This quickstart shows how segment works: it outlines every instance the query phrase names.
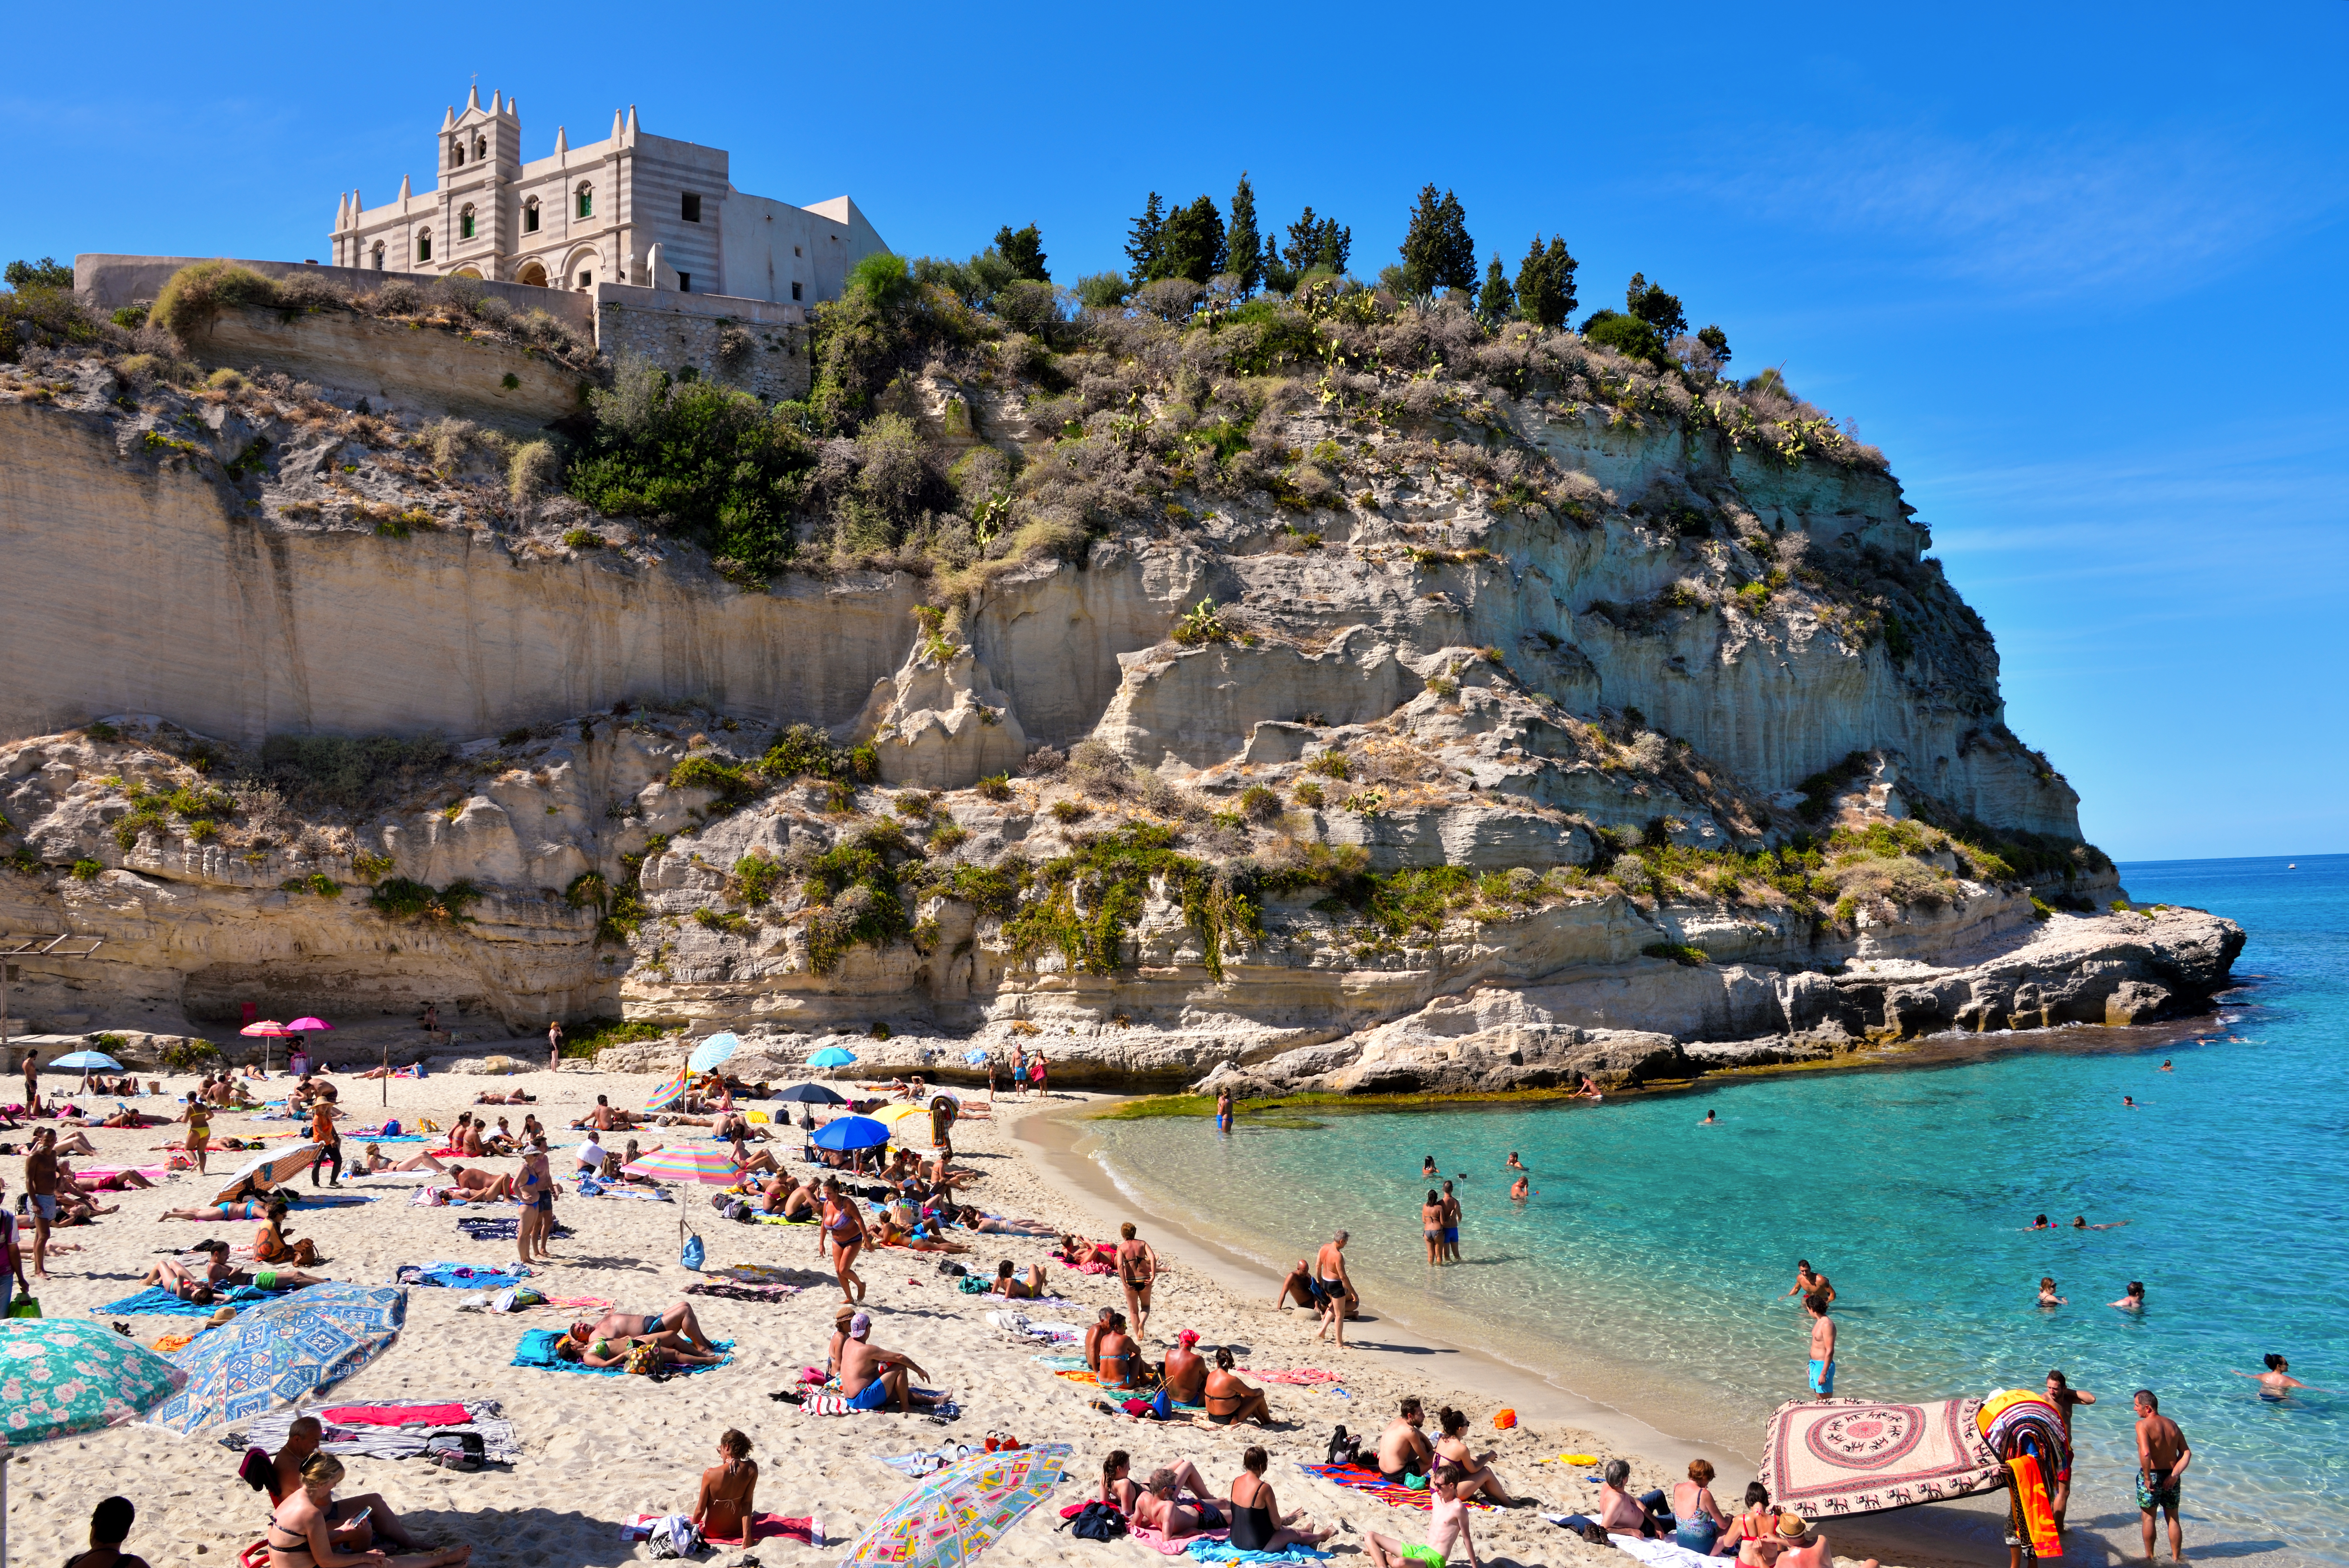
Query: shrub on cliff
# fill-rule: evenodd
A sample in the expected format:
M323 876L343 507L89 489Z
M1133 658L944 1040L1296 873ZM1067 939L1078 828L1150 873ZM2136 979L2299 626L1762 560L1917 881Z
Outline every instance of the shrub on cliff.
M206 261L193 264L172 275L159 293L150 317L150 323L183 338L210 327L224 308L273 306L279 303L279 286L264 275L226 261Z
M792 520L803 494L813 454L786 420L746 394L705 382L673 383L667 374L645 360L631 360L619 367L611 389L591 392L595 428L568 476L569 493L605 513L645 517L661 530L692 539L709 550L719 570L745 586L763 585L789 559L792 545Z

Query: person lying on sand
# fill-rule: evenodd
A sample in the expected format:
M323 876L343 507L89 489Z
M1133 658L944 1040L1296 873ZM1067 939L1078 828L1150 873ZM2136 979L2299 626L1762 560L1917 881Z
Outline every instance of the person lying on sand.
M181 1300L199 1304L210 1304L233 1278L235 1272L230 1264L224 1244L217 1253L205 1252L206 1262L194 1267L177 1257L160 1257L141 1276L142 1286L163 1288Z
M93 1192L150 1189L156 1184L133 1168L121 1168L102 1177L78 1176L60 1159L59 1177L61 1189L86 1196Z
M555 1353L560 1359L574 1360L591 1368L626 1365L635 1352L647 1349L660 1365L677 1366L717 1365L724 1360L722 1353L694 1350L685 1335L675 1331L625 1336L600 1336L582 1342L568 1334L557 1341Z
M158 1215L159 1221L171 1220L248 1220L263 1219L266 1210L266 1203L257 1199L213 1203L192 1208L166 1210Z
M134 1109L122 1107L101 1120L98 1125L107 1128L142 1129L148 1127L163 1125L163 1118L151 1118Z
M265 1535L269 1568L455 1568L471 1561L471 1547L459 1546L388 1557L377 1553L351 1554L336 1547L333 1539L332 1489L345 1478L345 1467L333 1454L312 1453L299 1469L300 1485L287 1493L274 1512Z
M713 1119L712 1126L714 1136L732 1138L738 1145L746 1140L766 1142L774 1139L769 1127L750 1122L746 1115L738 1110L721 1115Z
M1268 1426L1273 1421L1264 1392L1247 1384L1234 1373L1235 1360L1228 1346L1219 1346L1215 1355L1215 1369L1207 1375L1204 1390L1205 1405L1209 1421L1223 1427L1246 1419Z
M637 1314L613 1311L592 1322L583 1320L571 1324L570 1336L582 1344L596 1338L634 1338L672 1332L682 1335L685 1344L697 1351L714 1351L714 1343L705 1334L690 1304L681 1300L656 1314Z
M894 1400L901 1416L910 1414L915 1407L932 1408L947 1398L946 1394L925 1395L914 1389L909 1374L928 1377L927 1372L907 1355L872 1345L869 1339L871 1322L869 1314L860 1310L852 1316L841 1354L840 1387L854 1409L871 1411L885 1409Z
M78 1128L57 1134L50 1152L59 1155L83 1155L97 1157L100 1151L88 1138L84 1132Z
M790 1173L779 1172L767 1182L762 1190L761 1206L763 1212L780 1215L788 1220L812 1220L816 1215L820 1196L812 1186L802 1183Z
M931 1235L921 1228L906 1228L893 1216L884 1217L878 1240L880 1245L927 1252L967 1253L974 1250L966 1244L946 1241Z
M782 1168L771 1152L763 1149L752 1152L738 1136L731 1146L731 1157L738 1170L746 1174L780 1172Z
M448 1168L442 1165L437 1156L429 1151L420 1151L411 1157L390 1167L393 1169L402 1171L427 1169L446 1174Z
M1050 1229L1039 1220L1010 1219L983 1214L974 1207L966 1205L959 1208L955 1222L978 1233L1041 1237L1052 1235Z
M367 1552L378 1538L411 1550L419 1544L378 1494L370 1493L339 1501L328 1510L331 1536L336 1547L347 1552ZM299 1489L301 1468L318 1451L324 1430L317 1417L302 1416L291 1424L285 1444L272 1458L275 1483L271 1488L273 1498L281 1499ZM367 1517L354 1526L343 1523L363 1513Z
M989 1293L1011 1299L1039 1299L1044 1295L1043 1272L1041 1264L1030 1264L1025 1278L1017 1276L1014 1262L1006 1258L999 1262L997 1276L989 1287Z
M485 1171L453 1163L447 1168L446 1173L470 1201L495 1201L513 1197L513 1179L511 1174L493 1176Z
M485 1091L477 1095L473 1103L477 1105L525 1105L536 1103L535 1097L517 1089L502 1096L493 1091Z
M1227 1527L1229 1521L1215 1493L1193 1464L1184 1460L1179 1469L1158 1467L1133 1495L1129 1515L1136 1524L1155 1530L1171 1540ZM1187 1490L1193 1501L1182 1501L1177 1490Z

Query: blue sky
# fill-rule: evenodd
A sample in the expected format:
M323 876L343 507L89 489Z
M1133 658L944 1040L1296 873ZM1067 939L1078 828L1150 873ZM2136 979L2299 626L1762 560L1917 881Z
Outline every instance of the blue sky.
M1583 309L1611 303L1637 267L1728 331L1741 371L1782 363L1790 383L1886 450L1957 583L1998 635L2012 723L2080 789L2086 833L2121 859L2349 850L2341 625L2349 616L2349 390L2331 359L2349 294L2349 144L2339 83L2349 5L2314 0L2236 13L2178 6L1980 6L1925 17L1889 8L1485 6L1439 15L1376 5L1249 12L706 7L488 8L414 26L369 9L252 10L191 26L181 8L116 6L104 31L140 68L72 68L96 47L86 18L53 7L19 16L14 57L61 67L9 72L0 100L12 153L0 210L0 255L107 251L319 257L340 191L388 200L403 172L429 181L435 128L471 79L520 96L528 155L605 134L614 108L635 102L647 130L730 149L738 188L802 202L851 192L897 250L968 254L1004 223L1039 222L1059 278L1109 267L1146 190L1225 201L1244 167L1273 219L1308 203L1352 225L1358 273L1391 261L1413 195L1426 180L1457 190L1480 248L1516 262L1534 232L1563 233L1580 261Z

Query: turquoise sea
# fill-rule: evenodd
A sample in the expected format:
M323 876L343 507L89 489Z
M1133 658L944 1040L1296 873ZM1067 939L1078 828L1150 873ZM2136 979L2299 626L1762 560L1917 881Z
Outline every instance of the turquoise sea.
M2189 1555L2274 1554L2349 1564L2349 1397L2314 1393L2271 1404L2240 1376L2280 1351L2304 1382L2349 1391L2349 857L2127 864L2123 881L2135 898L2206 907L2243 924L2250 939L2220 1013L2186 1026L2012 1035L1938 1064L1932 1048L1879 1067L1780 1075L1600 1104L1333 1116L1318 1127L1241 1127L1227 1139L1195 1121L1098 1122L1099 1157L1119 1180L1243 1253L1283 1265L1341 1226L1367 1299L1420 1331L1478 1347L1685 1434L1682 1412L1723 1409L1752 1456L1769 1410L1802 1392L1806 1322L1787 1291L1798 1256L1826 1271L1840 1293L1837 1393L1921 1399L2037 1383L2054 1366L2100 1400L2078 1415L2075 1520L2135 1553L2131 1390L2153 1387L2196 1453L2186 1488ZM1464 1173L1464 1264L1431 1272L1420 1241L1421 1158L1433 1153L1444 1176ZM1535 1172L1532 1200L1511 1204L1503 1163L1514 1149ZM2141 1317L2109 1307L2132 1279L2147 1286ZM2038 1213L2116 1229L2032 1232ZM2054 1275L2068 1306L2036 1305L2041 1276ZM1750 1475L1733 1461L1722 1480L1739 1491Z

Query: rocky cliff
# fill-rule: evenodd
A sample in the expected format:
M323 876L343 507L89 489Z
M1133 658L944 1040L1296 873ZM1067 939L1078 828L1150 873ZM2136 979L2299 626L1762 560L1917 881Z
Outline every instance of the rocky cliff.
M1546 380L1497 374L1435 402L1325 374L1320 396L1258 376L1244 447L1269 466L1244 483L1212 395L1090 348L1025 381L1017 343L905 368L879 401L944 468L977 453L1018 479L1039 520L947 584L936 559L840 553L760 584L647 522L601 515L533 482L511 439L352 406L262 369L191 387L60 347L0 374L0 558L25 593L0 621L0 925L103 935L93 959L25 965L16 1013L67 1028L217 1023L239 1011L398 1012L426 1002L514 1029L603 1017L788 1039L843 1029L993 1037L1049 1028L1106 1080L1178 1082L1216 1070L1340 1088L1545 1081L1584 1069L1655 1076L1711 1049L1826 1051L1937 1030L2137 1020L2199 1005L2224 980L2240 932L2186 912L2075 918L2119 894L2106 861L2079 839L2074 793L2004 725L1991 635L1949 586L1882 460L1792 404L1702 417L1600 356ZM1151 476L1055 528L1046 501L1116 419L1158 424Z

